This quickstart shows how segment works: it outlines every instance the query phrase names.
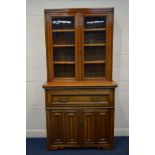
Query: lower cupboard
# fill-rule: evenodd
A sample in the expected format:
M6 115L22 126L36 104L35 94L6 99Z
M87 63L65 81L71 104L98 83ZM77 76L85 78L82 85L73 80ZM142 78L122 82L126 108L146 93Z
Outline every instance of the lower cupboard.
M107 149L112 148L114 130L113 132L114 126L114 110L113 108L93 107L95 108L89 107L83 108L79 107L63 107L65 108L46 109L47 121L47 129L48 145L48 149L62 149L65 147L95 147Z

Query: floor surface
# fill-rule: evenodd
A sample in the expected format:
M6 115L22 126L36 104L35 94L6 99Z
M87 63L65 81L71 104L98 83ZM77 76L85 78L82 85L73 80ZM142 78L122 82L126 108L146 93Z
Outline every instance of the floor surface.
M80 148L68 149L52 151L48 151L46 145L46 139L44 138L27 138L26 141L26 151L27 151L26 155L129 155L129 137L115 137L114 148L113 150L104 150L92 148Z

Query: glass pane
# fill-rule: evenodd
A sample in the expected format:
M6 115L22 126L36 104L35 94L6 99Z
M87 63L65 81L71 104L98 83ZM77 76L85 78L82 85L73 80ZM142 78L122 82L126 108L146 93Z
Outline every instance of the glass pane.
M98 47L96 46L92 47L94 46L90 47L85 47L84 50L84 61L88 61L99 60L105 60L105 47L104 46Z
M94 78L99 77L97 78L101 77L101 78L105 77L105 64L85 64L84 67L84 76L87 78Z
M75 40L74 36L74 32L53 32L53 43L54 45L58 45L65 44L65 45L70 44L74 44L74 40Z
M106 16L88 16L84 17L84 77L87 78L104 78L105 76L106 55Z
M92 16L94 17L91 16L87 17L89 16L85 17L84 18L84 28L88 29L97 28L105 28L106 26L106 18L104 15L103 17L97 16Z
M106 32L104 31L90 31L88 32L84 32L84 43L87 44L104 43L105 43L106 37Z
M60 64L55 64L54 67L54 76L57 77L63 78L64 77L75 77L75 65L73 64L62 64L64 65Z
M74 47L64 47L62 48L58 47L60 48L57 47L55 48L53 48L54 57L54 61L74 61L75 59L75 53L74 50L75 52Z
M74 29L75 25L74 27L74 17L56 17L52 18L52 28L55 29Z
M74 21L75 23L74 17L53 17L51 18L52 26L52 32L53 50L54 76L56 78L71 78L75 77L75 44L75 29L74 31L75 25Z

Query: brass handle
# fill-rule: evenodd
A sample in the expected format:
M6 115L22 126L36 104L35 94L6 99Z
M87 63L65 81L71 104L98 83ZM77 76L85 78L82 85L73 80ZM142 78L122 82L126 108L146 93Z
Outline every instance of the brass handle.
M99 102L101 100L100 97L93 97L91 98L93 102Z
M63 102L67 102L68 100L68 98L66 97L60 98L60 101Z

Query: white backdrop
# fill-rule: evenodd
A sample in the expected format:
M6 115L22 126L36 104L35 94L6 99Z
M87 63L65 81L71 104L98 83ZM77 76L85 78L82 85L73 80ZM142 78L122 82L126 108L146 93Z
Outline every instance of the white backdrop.
M129 47L129 38L128 7L128 0L74 0L27 0L27 16L26 14L27 22L26 28L27 42L27 95L26 93L27 100L26 110L27 116L26 115L27 122L27 137L41 137L46 136L46 128L45 111L44 90L42 89L42 85L46 80L46 57L44 27L44 9L61 8L95 8L114 7L114 34L113 57L113 78L118 84L118 88L116 88L116 95L115 102L116 106L115 115L115 136L123 136L128 135L129 125L128 126L129 118L129 92L128 88L129 82L129 76L128 71L129 65L128 61Z

